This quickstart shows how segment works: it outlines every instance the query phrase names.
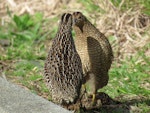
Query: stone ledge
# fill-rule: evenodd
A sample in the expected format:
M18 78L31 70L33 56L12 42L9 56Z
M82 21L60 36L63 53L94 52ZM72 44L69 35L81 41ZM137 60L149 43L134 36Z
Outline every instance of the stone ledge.
M0 113L72 113L72 112L65 109L43 98L28 91L16 85L15 85L0 77Z

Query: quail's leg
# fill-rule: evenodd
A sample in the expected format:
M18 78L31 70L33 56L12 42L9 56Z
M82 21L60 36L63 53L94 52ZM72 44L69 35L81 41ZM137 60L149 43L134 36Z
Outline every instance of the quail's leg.
M90 87L90 91L92 92L90 92L92 97L92 105L95 105L96 95L97 91L96 84L96 79L94 73L90 72L88 74L89 80L88 78L88 83Z
M94 105L95 101L96 95L94 92L92 95L92 102Z
M91 105L94 106L97 104L97 100L96 93L93 93L92 96Z

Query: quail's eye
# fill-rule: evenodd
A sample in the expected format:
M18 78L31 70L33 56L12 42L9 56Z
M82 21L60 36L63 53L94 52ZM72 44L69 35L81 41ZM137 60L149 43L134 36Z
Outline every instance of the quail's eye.
M79 16L78 19L81 19L81 16Z

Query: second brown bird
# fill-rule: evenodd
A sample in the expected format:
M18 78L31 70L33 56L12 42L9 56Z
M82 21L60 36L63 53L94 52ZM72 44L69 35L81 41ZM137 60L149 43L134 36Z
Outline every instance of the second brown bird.
M93 95L93 100L95 100L95 94L96 94L98 89L102 88L107 85L109 78L108 72L111 66L113 58L113 54L111 46L107 38L93 25L90 22L81 12L75 12L72 14L73 18L73 25L74 23L73 29L75 32L75 44L77 51L80 56L82 63L83 70L86 81L86 88L87 86L90 90L90 92L89 93Z

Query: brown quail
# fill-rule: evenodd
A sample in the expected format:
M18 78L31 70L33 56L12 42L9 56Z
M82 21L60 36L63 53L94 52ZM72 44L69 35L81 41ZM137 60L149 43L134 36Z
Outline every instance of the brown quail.
M72 15L66 13L62 15L58 30L58 31L55 38L54 39L51 47L49 51L48 56L45 63L44 72L44 77L46 81L46 83L50 91L50 92L52 99L53 102L62 105L68 105L76 102L79 97L81 88L83 75L82 68L81 60L76 50L74 42L71 31L72 31Z
M102 88L107 85L109 79L108 72L111 66L113 58L113 54L111 46L107 38L93 25L90 22L81 12L75 12L72 14L73 18L73 29L75 32L75 44L77 51L78 52L82 62L82 65L84 76L86 80L86 84L85 86L89 88L90 92L87 92L93 95L93 103L95 99L95 94L96 94L98 89Z

